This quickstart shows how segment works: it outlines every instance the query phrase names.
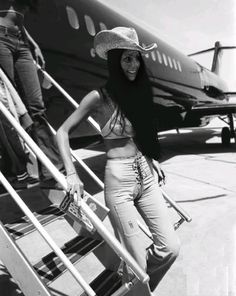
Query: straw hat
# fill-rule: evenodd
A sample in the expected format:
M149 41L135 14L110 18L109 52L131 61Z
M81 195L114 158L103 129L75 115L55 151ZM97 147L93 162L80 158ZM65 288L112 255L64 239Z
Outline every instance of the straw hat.
M116 27L110 30L103 30L97 33L97 34L94 39L94 46L95 50L99 57L103 59L107 59L107 53L109 50L116 49L123 49L136 50L141 52L142 53L146 53L150 51L151 51L157 47L157 44L155 43L149 45L144 47L140 46L139 43L138 36L135 30L136 29L125 27Z

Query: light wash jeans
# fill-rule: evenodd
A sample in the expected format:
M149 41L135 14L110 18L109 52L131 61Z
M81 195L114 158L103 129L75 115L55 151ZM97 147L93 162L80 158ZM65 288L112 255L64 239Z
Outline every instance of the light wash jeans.
M17 86L17 90L21 95L23 102L27 108L31 117L32 117L34 123L32 127L31 135L42 150L59 170L63 170L63 164L56 145L55 139L46 123L45 108L42 96L41 89L36 68L34 64L32 55L30 51L28 42L23 31L19 31L13 27L8 27L0 26L0 66L7 75L10 80ZM39 162L40 174L41 179L49 179L52 177L48 170Z
M149 295L157 286L160 281L177 257L179 250L179 240L174 230L169 218L167 208L159 187L158 178L152 166L151 161L138 152L136 156L132 158L108 159L105 172L105 197L106 203L110 210L110 218L117 237L143 269L146 270L150 277L149 287L139 284L127 295L144 296ZM141 248L141 231L137 223L137 211L140 213L153 236L154 242L147 250Z

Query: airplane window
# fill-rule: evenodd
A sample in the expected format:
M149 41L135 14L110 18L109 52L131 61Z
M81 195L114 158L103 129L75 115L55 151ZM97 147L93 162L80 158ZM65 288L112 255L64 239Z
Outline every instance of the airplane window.
M159 51L158 50L156 51L159 63L162 64L162 57Z
M66 10L69 23L70 24L72 28L77 29L79 29L79 21L76 11L74 10L75 9L69 6L66 6Z
M152 51L151 54L153 61L156 61L156 56L154 51Z
M177 71L178 69L177 64L175 59L173 57L173 61L174 67Z
M96 53L94 48L91 48L90 53L93 58L96 56Z
M149 58L149 54L148 53L144 55L146 58ZM147 46L143 43L142 42L142 47L146 47Z
M94 23L90 16L86 15L84 16L87 29L88 33L92 36L95 36L96 33Z
M177 61L178 68L180 72L182 72L182 68L180 63L181 62Z
M168 57L168 61L171 69L172 67L173 69L172 61L169 55Z
M168 62L165 54L163 52L162 56L163 56L164 63L167 67L168 66Z
M105 24L101 22L98 24L100 25L100 29L103 30L107 30L107 28Z

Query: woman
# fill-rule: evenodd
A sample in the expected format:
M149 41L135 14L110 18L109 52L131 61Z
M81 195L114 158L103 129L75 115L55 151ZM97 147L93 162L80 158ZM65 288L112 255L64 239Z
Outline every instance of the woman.
M70 156L68 136L71 129L78 125L96 110L106 149L107 159L105 174L105 200L110 212L110 218L118 238L138 262L147 272L150 276L149 286L138 285L132 291L133 295L151 295L150 290L153 291L176 258L179 250L179 242L168 217L167 209L159 188L157 171L160 178L164 178L157 160L159 156L159 147L157 137L157 128L154 112L151 87L141 54L153 50L156 44L144 48L139 45L137 33L133 28L119 27L110 30L105 30L98 33L95 37L94 43L97 54L102 58L107 60L109 78L104 88L93 90L84 97L79 107L63 124L59 129L57 135L57 140L67 173L68 189L78 203L83 194L83 184L77 174ZM137 210L141 215L152 233L154 242L150 247L147 254L140 247L140 232L137 222Z
M28 130L41 149L59 169L64 169L51 133L46 123L45 108L42 96L41 89L36 69L30 49L31 46L35 59L44 67L45 65L44 58L38 45L29 34L24 27L24 16L29 11L37 11L37 0L0 0L0 66L7 75L11 82L15 84L28 111L34 123L31 129ZM45 167L40 167L40 176L43 181L51 182L52 176Z

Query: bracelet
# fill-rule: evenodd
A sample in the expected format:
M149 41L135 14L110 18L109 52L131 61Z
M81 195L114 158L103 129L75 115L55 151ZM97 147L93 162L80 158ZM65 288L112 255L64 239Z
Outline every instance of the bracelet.
M71 173L67 174L67 176L66 177L76 174L76 172Z

